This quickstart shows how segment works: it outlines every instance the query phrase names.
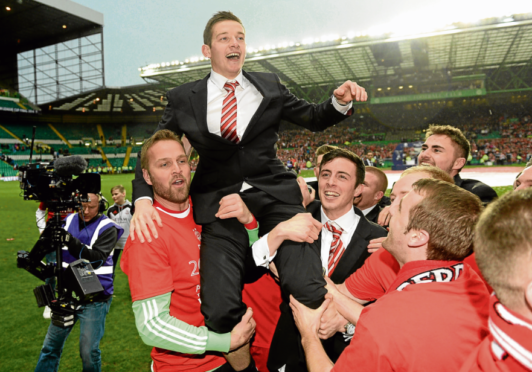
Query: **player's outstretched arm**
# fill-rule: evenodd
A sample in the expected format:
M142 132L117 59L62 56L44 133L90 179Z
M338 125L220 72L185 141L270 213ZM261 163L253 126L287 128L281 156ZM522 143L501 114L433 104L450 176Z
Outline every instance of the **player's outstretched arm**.
M133 310L135 317L136 326L140 336L144 343L151 346L182 353L195 354L202 354L209 351L229 352L233 344L233 338L231 333L218 334L210 331L204 326L196 327L188 324L170 315L169 313L171 298L171 292L150 298L133 302ZM248 333L242 332L239 339L244 339ZM249 328L244 329L249 333Z
M345 286L345 284L335 285L328 277L324 277L327 284L326 289L329 291L325 298L330 298L333 302L338 313L349 322L356 325L359 319L361 313L364 308L363 304L368 302L357 299L352 296Z

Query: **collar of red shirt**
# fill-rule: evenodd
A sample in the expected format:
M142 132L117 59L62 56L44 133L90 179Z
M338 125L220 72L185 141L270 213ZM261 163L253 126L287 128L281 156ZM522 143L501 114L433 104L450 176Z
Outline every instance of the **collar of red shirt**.
M424 283L439 282L450 282L458 279L464 270L464 264L459 261L447 261L425 260L407 262L400 270L396 279L390 286L386 292L387 293L394 291L401 291L409 285Z
M492 354L499 360L503 360L509 355L525 367L532 371L532 323L528 320L501 304L495 295L492 295L490 304L489 325L492 342L491 347Z

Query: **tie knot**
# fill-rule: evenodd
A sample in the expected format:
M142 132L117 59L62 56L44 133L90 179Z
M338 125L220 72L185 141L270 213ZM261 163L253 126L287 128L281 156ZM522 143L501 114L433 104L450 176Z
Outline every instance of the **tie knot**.
M325 226L327 230L334 234L342 234L343 230L339 225L332 221L329 221L325 223Z
M228 92L234 92L236 88L239 84L238 81L234 81L236 82L226 82L224 85L224 89Z

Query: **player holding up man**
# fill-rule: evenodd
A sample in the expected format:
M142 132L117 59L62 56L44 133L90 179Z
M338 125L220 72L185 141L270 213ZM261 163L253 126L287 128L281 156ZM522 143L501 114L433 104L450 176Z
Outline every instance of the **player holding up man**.
M154 206L159 211L163 225L158 239L145 243L129 240L125 247L121 265L129 280L137 329L145 344L154 346L152 353L154 371L209 371L217 368L221 371L233 371L219 352L235 350L248 343L254 331L255 323L252 317L252 309L248 308L241 321L231 332L219 334L209 330L204 326L204 319L200 309L200 260L201 226L194 222L191 204L189 200L190 170L187 156L181 142L173 132L164 129L155 133L142 147L141 164L146 182L154 187ZM257 239L257 222L241 202L238 213L228 213L222 208L222 218L235 217L252 229Z

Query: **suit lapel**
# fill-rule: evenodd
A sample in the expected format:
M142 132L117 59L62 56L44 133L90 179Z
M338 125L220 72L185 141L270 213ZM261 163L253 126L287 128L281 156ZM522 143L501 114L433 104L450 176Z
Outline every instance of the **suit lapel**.
M192 88L191 93L192 93L189 97L191 104L193 108L194 114L198 127L203 134L205 136L226 144L233 144L233 142L225 139L220 136L210 133L208 129L207 118L207 86L210 75L209 73L205 78L201 80Z
M346 249L332 275L331 280L336 283L343 283L351 272L353 267L367 250L368 241L366 240L370 233L369 224L367 220L361 215L356 229Z
M264 111L269 105L272 98L267 92L266 88L261 82L251 75L244 71L243 70L243 75L247 78L250 83L254 85L263 97L262 101L255 113L251 119L242 137L241 142L245 141L251 131L253 127L261 117Z

